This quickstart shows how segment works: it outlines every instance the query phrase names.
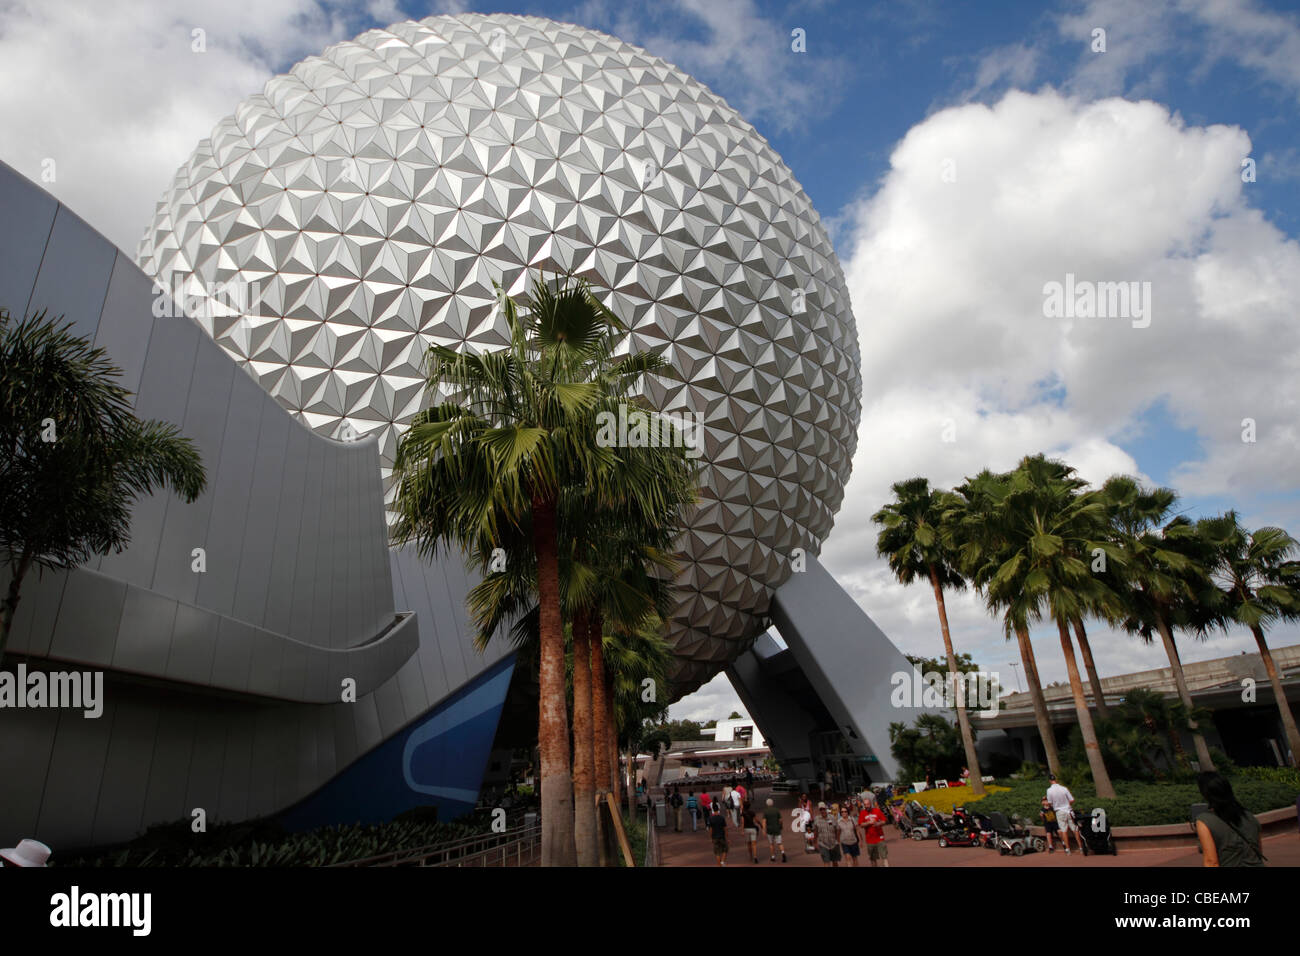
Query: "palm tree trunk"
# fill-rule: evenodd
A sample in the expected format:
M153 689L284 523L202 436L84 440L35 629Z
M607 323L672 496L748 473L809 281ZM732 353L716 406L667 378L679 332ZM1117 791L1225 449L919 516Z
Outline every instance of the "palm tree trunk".
M578 866L596 866L598 862L598 849L596 828L592 698L592 676L590 662L589 616L584 610L573 616L573 731L574 747L573 772L575 823L574 830Z
M606 703L608 711L607 724L607 751L609 755L609 770L610 792L617 795L619 766L617 736L617 722L615 706L615 697L612 679L607 678L606 689Z
M599 803L604 794L609 792L610 768L607 693L603 655L603 623L600 611L592 611L589 622L592 705L592 719L591 736L594 764L593 772L596 795L595 800ZM598 804L596 808L597 842L600 867L610 865L611 834L605 831L603 814Z
M12 625L20 598L20 590L25 575L29 569L32 560L29 553L24 552L20 557L13 571L13 575L8 586L6 598L0 608L0 665L3 664L5 650L11 633Z
M985 790L969 717L966 707L964 688L958 683L959 679L956 660L952 645L943 591L933 566L930 570L930 577L938 609L950 678L953 686L958 722L966 754L967 767L970 772L969 784L973 795L985 795Z
M533 500L534 544L537 560L540 619L539 710L538 730L541 759L541 866L576 866L573 806L565 680L565 645L560 606L555 499L535 496Z
M1085 697L1068 625L1064 619L1057 619L1057 624L1078 720L1098 798L1113 799L1116 795L1101 753L1095 730Z
M1191 717L1194 707L1186 681L1177 648L1170 627L1162 614L1156 613L1156 624L1166 651L1179 695L1188 715L1187 726L1191 734L1201 771L1213 771L1215 767L1204 736L1200 732L1197 722Z
M1293 766L1300 766L1300 731L1291 710L1276 667L1265 639L1265 634L1260 626L1256 625L1251 627L1260 651L1260 655L1271 683L1290 751Z
M1036 721L1048 763L1049 773L1059 773L1060 769L1059 755L1053 730L1047 709L1030 637L1027 626L1016 624L1015 629Z
M1082 618L1075 618L1073 625L1085 666L1093 696L1098 718L1104 721L1109 721L1110 717L1102 688L1102 684L1095 666L1093 656L1087 638Z

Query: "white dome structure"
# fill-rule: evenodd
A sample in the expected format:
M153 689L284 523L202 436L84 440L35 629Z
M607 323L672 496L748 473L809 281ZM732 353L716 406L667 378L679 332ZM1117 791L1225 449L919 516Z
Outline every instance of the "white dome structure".
M662 349L683 380L652 384L648 396L661 409L703 416L704 498L684 539L679 602L669 637L680 659L673 680L678 692L695 687L736 657L762 631L773 591L789 577L794 549L817 553L842 499L856 445L861 385L856 328L839 263L809 198L762 136L708 89L665 61L602 33L532 17L463 15L400 23L331 47L272 80L202 141L163 197L136 257L143 270L169 289L185 289L195 321L269 393L316 432L337 439L376 434L386 483L399 436L427 400L423 356L430 343L485 351L506 344L492 283L522 297L538 272L581 275L630 329L625 348Z

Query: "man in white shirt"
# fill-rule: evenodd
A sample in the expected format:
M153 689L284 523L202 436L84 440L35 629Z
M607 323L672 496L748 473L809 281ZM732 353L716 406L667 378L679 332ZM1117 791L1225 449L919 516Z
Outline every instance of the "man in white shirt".
M1067 788L1058 782L1056 777L1054 773L1050 777L1051 782L1046 792L1046 797L1056 816L1062 842L1066 854L1070 855L1070 834L1073 833L1080 850L1082 850L1082 837L1079 833L1074 821L1072 806L1075 798Z

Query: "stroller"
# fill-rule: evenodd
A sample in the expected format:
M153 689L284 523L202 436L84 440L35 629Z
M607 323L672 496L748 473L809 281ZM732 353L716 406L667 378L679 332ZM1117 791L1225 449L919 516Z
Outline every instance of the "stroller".
M1103 808L1094 808L1089 816L1076 809L1072 812L1084 855L1093 854L1104 854L1117 855L1117 848L1112 835L1108 817Z
M995 835L995 843L1000 855L1011 854L1018 857L1028 851L1043 852L1046 848L1046 841L1040 837L1033 837L1026 826L1013 826L1004 813L996 811L989 814L988 819Z

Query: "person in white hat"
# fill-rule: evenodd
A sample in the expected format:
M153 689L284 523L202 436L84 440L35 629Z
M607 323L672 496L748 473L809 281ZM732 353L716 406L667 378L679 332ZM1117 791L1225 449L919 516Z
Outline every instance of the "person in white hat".
M0 865L7 867L45 867L51 854L50 848L44 844L32 839L24 839L18 843L17 847L0 850Z

